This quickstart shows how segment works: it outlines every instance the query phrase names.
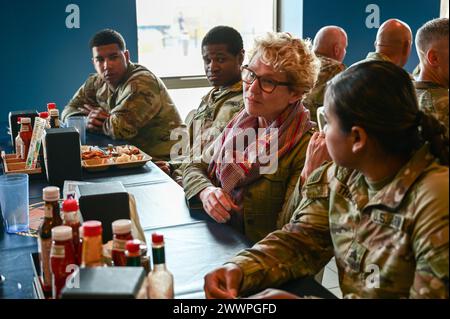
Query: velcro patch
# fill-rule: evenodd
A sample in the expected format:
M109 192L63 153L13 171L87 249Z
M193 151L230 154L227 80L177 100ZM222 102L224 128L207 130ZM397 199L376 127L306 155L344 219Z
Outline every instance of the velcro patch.
M378 224L386 226L394 229L398 231L400 231L403 229L405 220L404 216L383 211L377 209L373 209L371 213L370 218L372 221Z

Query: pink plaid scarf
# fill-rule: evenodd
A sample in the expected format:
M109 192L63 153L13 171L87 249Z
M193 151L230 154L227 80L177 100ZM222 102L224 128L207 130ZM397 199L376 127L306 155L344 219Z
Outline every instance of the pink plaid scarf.
M309 112L299 101L295 104L291 105L274 121L269 126L265 128L263 134L258 135L258 117L254 117L247 114L245 109L233 118L222 133L215 142L213 155L208 168L208 174L211 180L219 181L224 191L231 195L239 202L241 196L237 196L241 191L242 187L249 184L260 177L261 162L256 154L264 152L268 156L267 151L271 152L274 156L278 156L278 160L291 151L300 140L304 133L308 131L312 126L312 122L310 122ZM251 140L245 137L249 130L253 130L255 139ZM240 151L236 146L236 141L245 141L241 147ZM278 139L278 149L273 150L273 145L276 138ZM276 130L278 134L274 133Z

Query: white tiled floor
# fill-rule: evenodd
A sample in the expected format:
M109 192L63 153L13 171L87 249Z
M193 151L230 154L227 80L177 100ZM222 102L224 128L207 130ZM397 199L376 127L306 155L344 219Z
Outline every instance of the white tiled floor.
M342 298L342 293L339 287L339 282L338 278L337 267L335 262L335 258L331 258L333 259L326 265L324 273L322 280L322 285L330 291L339 298Z

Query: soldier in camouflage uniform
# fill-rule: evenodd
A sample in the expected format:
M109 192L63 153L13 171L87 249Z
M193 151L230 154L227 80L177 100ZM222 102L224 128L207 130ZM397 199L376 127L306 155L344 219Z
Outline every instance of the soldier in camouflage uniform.
M173 179L180 184L182 183L182 173L193 157L201 157L202 154L223 130L234 115L243 109L242 85L240 68L244 58L243 40L239 32L232 28L227 26L217 26L209 31L202 40L202 53L206 75L213 88L207 95L203 97L198 109L190 113L186 120L189 131L189 157L185 158L181 157L168 163L169 169L165 170L171 173ZM158 161L157 165L163 168L166 164Z
M323 105L323 98L327 81L345 69L345 65L341 62L344 60L348 43L346 32L342 28L335 26L327 26L320 29L314 38L313 49L321 64L320 72L316 83L312 90L307 94L305 96L302 101L305 107L309 108L311 120L317 123L317 108Z
M313 275L326 265L332 256L336 257L341 289L345 298L448 298L449 260L449 202L448 139L436 139L435 134L441 125L436 119L420 111L409 76L405 71L391 63L372 61L353 66L334 78L326 90L325 100L327 121L326 146L334 161L314 171L303 188L303 199L296 209L290 223L270 234L251 248L241 252L228 263L205 276L205 290L207 297L230 298L251 293L269 287L275 287L292 279ZM255 296L267 298L293 298L297 296L279 290L269 289ZM366 83L372 83L372 90L363 90ZM447 142L447 149L441 148Z
M114 139L123 139L136 146L156 159L169 159L170 148L177 142L170 139L171 130L178 127L182 124L179 114L162 81L156 76L144 67L130 62L123 37L114 30L102 30L92 38L90 45L93 55L93 61L97 74L91 75L76 93L63 111L61 119L65 120L70 116L83 114L88 116L88 130L102 133Z
M418 31L416 35L416 46L420 62L419 73L416 78L415 86L420 108L423 111L434 116L445 125L447 137L449 132L449 45L449 18L438 18L430 21L423 25Z
M389 19L382 24L378 30L375 43L374 43L376 51L374 52L369 52L365 60L358 62L352 65L362 62L374 60L381 61L389 61L401 67L405 66L409 58L412 45L412 33L410 27L403 21L396 19Z

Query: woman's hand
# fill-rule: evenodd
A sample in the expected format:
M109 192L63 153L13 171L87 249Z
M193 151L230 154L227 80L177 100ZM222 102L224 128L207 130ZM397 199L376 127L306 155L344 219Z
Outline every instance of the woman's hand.
M219 223L226 223L231 217L231 211L239 211L240 207L234 203L230 196L226 193L221 188L210 186L201 191L199 195L200 200L202 201L204 210L216 221Z
M301 173L301 185L305 184L304 183L313 171L326 161L332 161L327 149L325 141L325 133L321 132L315 132L311 138L307 148L306 155L305 163L303 169Z
M207 274L204 278L204 289L206 297L207 298L230 299L238 297L239 288L241 284L243 276L243 273L240 267L234 264L227 264Z

